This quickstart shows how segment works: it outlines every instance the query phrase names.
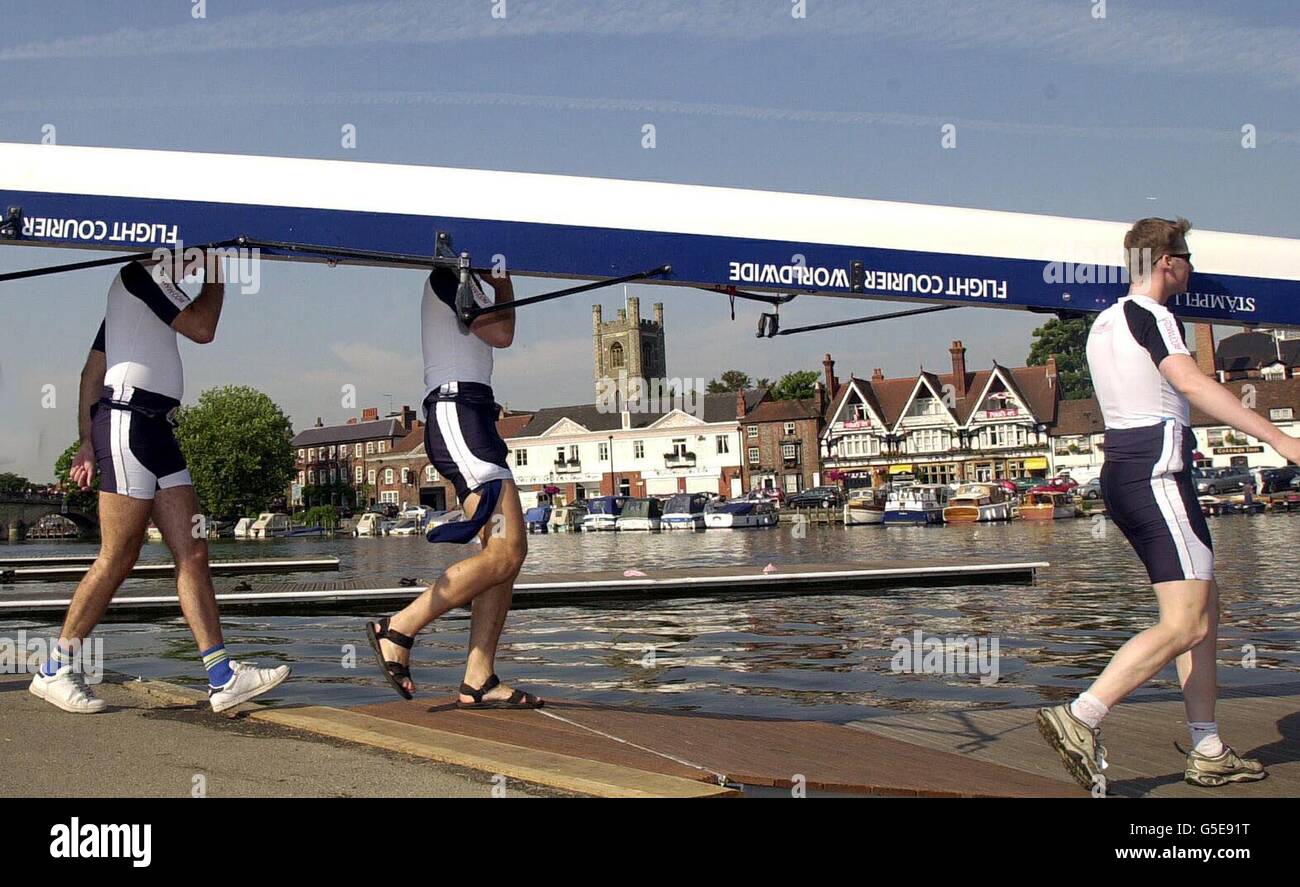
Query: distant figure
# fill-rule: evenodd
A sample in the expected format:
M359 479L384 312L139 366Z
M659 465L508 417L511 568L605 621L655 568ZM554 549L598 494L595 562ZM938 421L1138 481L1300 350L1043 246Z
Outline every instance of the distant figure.
M1175 659L1192 739L1184 773L1186 782L1206 787L1263 779L1267 774L1260 761L1243 759L1220 739L1215 713L1217 692L1216 649L1220 604L1211 539L1191 476L1195 440L1190 428L1190 405L1241 431L1270 444L1288 461L1300 461L1300 442L1241 404L1234 394L1201 371L1187 350L1181 325L1165 305L1175 295L1186 291L1193 267L1186 237L1190 222L1149 218L1138 221L1124 237L1132 282L1129 294L1096 316L1087 344L1089 366L1106 427L1101 489L1109 517L1125 536L1145 566L1159 606L1159 622L1126 642L1096 681L1071 703L1039 711L1039 730L1057 750L1073 778L1085 788L1104 787L1105 750L1099 740L1101 721L1113 707Z
M97 626L114 594L133 570L151 517L174 556L180 605L208 673L210 703L214 711L223 711L271 690L290 674L287 665L265 670L227 658L209 566L206 538L194 538L194 518L201 513L186 463L174 434L173 417L183 394L183 370L177 342L177 332L197 343L212 342L223 305L224 287L218 262L209 260L209 275L197 298L192 300L173 282L184 277L178 260L175 267L134 262L124 266L109 290L105 316L81 374L79 412L80 447L70 468L70 479L87 491L97 469L101 477L98 505L101 539L99 556L76 588L56 648L30 686L31 693L70 713L102 712L106 703L95 696L76 667L76 650Z
M427 457L436 469L453 483L467 519L430 530L430 542L481 542L482 550L450 566L424 593L396 615L367 623L367 637L387 681L403 698L411 699L416 689L408 665L415 636L438 616L472 601L468 658L457 701L461 708L539 709L544 703L534 695L502 684L494 671L497 647L511 603L514 583L527 555L527 533L517 489L507 462L508 448L496 430L497 409L491 383L494 348L508 348L514 340L515 320L513 308L479 317L466 329L455 312L459 276L447 269L435 269L425 284L422 309ZM489 279L497 305L514 301L509 275ZM480 306L488 300L476 281L473 295Z

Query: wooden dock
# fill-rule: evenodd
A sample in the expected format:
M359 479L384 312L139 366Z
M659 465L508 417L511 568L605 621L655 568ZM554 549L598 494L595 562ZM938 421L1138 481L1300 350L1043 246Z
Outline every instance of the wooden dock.
M833 724L658 711L551 701L539 711L461 711L450 698L430 704L430 700L398 701L344 710L315 707L274 709L254 715L281 725L571 790L613 795L652 794L691 795L736 793L788 795L796 785L810 793L918 797L1087 797L1087 792L1066 781ZM590 778L593 769L615 775L604 788L577 780Z
M1102 724L1102 741L1108 751L1108 795L1122 797L1292 797L1300 795L1300 681L1259 687L1222 689L1216 715L1225 739L1243 756L1259 758L1269 770L1269 777L1261 782L1209 789L1188 785L1182 778L1185 755L1174 744L1186 749L1189 743L1181 694L1165 692L1136 697L1118 705ZM934 713L899 713L854 722L851 727L882 739L890 739L939 752L958 754L965 759L1004 766L1049 779L1067 779L1058 757L1043 741L1034 723L1037 706Z
M1046 562L966 561L939 559L841 564L798 564L521 575L515 587L516 606L547 606L559 603L586 603L633 599L664 599L686 597L767 597L814 594L879 594L909 588L1018 584L1030 584ZM423 583L409 579L379 588L359 580L306 583L241 583L235 588L219 588L217 598L224 612L256 612L265 616L280 613L370 611L394 608L422 593ZM174 593L160 593L154 589L125 588L111 601L106 619L130 620L157 613L174 613L178 603ZM66 592L26 591L0 595L0 618L41 616L65 610L70 600Z
M0 560L0 585L18 582L32 582L77 581L88 571L95 557L73 557L17 559L26 563L22 566L12 565ZM210 569L213 576L276 574L304 572L339 571L340 560L336 557L304 559L238 560L210 562ZM154 563L137 563L132 569L131 578L169 578L175 575L174 561Z

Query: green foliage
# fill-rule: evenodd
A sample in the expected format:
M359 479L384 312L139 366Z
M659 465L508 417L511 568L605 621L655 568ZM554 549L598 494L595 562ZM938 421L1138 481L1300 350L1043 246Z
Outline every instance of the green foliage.
M337 526L339 518L338 509L328 505L311 507L300 513L296 518L299 523L308 526L321 526L331 530Z
M0 495L20 495L24 493L31 484L28 478L9 472L0 473Z
M90 514L96 513L98 498L97 493L100 488L100 478L97 471L92 479L90 491L83 491L71 481L69 474L72 462L80 447L79 442L73 442L57 459L54 468L56 480L60 488L64 491L68 509Z
M712 394L733 392L750 388L750 376L742 371L733 369L723 372L720 378L710 381L705 391Z
M1052 355L1056 356L1061 399L1085 399L1095 396L1086 356L1086 343L1092 319L1088 317L1064 320L1053 318L1034 331L1034 339L1027 361L1029 366L1043 366Z
M820 380L820 374L814 371L800 370L786 373L772 389L771 396L774 400L793 400L811 398L814 393L816 383Z
M305 507L309 508L315 505L329 505L336 504L346 506L353 506L361 497L354 486L343 481L311 485L304 485L301 490L301 500Z
M187 460L197 496L204 511L213 517L226 518L266 511L274 500L281 498L296 469L291 446L292 430L290 420L266 394L249 387L227 386L204 391L196 405L181 409L178 418L177 437Z

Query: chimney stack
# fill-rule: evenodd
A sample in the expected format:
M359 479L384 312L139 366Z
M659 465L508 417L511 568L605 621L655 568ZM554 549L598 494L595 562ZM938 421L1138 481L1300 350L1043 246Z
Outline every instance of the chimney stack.
M826 407L824 386L820 382L815 383L813 401L814 412L820 417L824 414Z
M323 422L321 417L317 417L315 423L315 428L319 428L323 427Z
M378 421L379 417L378 408L364 408L361 419L362 422L369 422Z
M1057 388L1058 367L1055 353L1049 356L1046 366L1047 370L1047 379L1050 388Z
M836 397L838 390L838 383L834 373L834 362L830 354L828 353L824 355L823 366L825 383L825 388L832 400Z
M883 382L885 378L881 368L874 368L871 380L874 383Z
M1194 336L1197 366L1207 375L1213 378L1217 378L1217 363L1213 327L1212 323L1195 323L1194 328Z
M738 419L743 419L746 414L745 393L743 389L741 389L736 391L736 415Z
M957 399L965 398L967 393L967 373L965 357L965 348L960 340L954 340L950 348L950 352L952 364L953 383L956 390Z

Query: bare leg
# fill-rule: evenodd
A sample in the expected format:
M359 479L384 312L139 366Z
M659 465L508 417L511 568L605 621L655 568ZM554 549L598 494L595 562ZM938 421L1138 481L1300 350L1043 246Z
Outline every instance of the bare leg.
M200 512L193 486L185 485L158 491L154 503L154 520L173 555L177 571L177 590L181 608L200 652L222 643L223 639L215 594L210 575L206 537L194 538L194 519Z
M1180 681L1183 691L1186 714L1189 722L1214 722L1217 697L1217 646L1220 605L1217 582L1212 581L1209 609L1209 629L1202 641L1179 656L1176 661Z
M1167 664L1212 639L1217 618L1217 598L1210 580L1184 580L1154 584L1154 588L1160 609L1160 621L1124 644L1088 691L1110 709L1156 674ZM1211 684L1214 680L1213 644L1211 640L1207 663L1202 653L1195 658L1197 674L1193 675L1193 691L1199 701L1206 694L1202 665L1208 671Z
M469 644L464 682L473 688L481 687L495 671L495 659L498 643L510 608L514 584L513 580L492 588L476 597L472 603ZM485 695L484 699L506 698L511 694L508 688L501 692L503 685ZM461 695L462 702L473 702L472 697Z
M400 633L413 637L436 618L477 598L487 592L505 585L511 588L527 554L527 536L516 486L507 479L502 485L501 496L491 519L482 531L482 551L452 565L416 599L391 619L391 627ZM384 659L406 663L409 652L384 639L381 648ZM464 503L465 514L472 514L478 502L478 494L469 494ZM489 621L489 625L498 620L503 624L510 600L507 593L504 608ZM414 692L414 684L407 679L404 683L409 691ZM471 615L471 635L475 631ZM488 696L494 699L499 695L494 692ZM494 637L501 633L497 627ZM495 639L491 647L495 652ZM490 669L483 678L491 674Z
M82 641L92 633L120 585L129 575L136 562L144 536L152 504L149 500L134 499L114 493L100 492L98 499L101 539L100 554L77 586L59 638L66 649L72 641Z

